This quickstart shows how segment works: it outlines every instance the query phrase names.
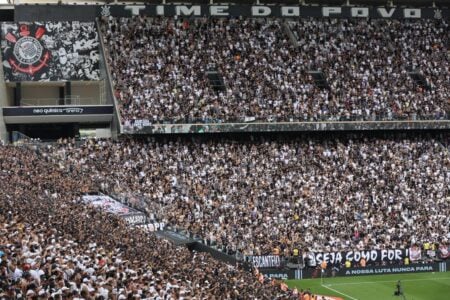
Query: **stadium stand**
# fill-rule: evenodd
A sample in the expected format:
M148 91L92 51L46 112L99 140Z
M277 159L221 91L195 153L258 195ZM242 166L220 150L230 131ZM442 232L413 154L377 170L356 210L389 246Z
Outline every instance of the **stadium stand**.
M406 262L392 259L389 263L396 264L439 262L447 266L450 255L450 141L448 131L397 133L353 132L329 133L212 134L149 136L123 135L115 139L61 139L50 144L25 137L19 146L0 144L0 299L99 299L304 299L296 289L289 290L286 283L265 277L256 267L250 271L244 259L253 256L308 257L309 253L398 249L415 249ZM324 19L306 18L287 21L275 18L182 18L137 16L130 18L108 17L116 8L103 5L85 16L102 16L98 23L108 66L98 67L111 75L123 126L145 118L151 123L221 123L261 121L265 122L328 121L429 120L448 120L450 92L448 19ZM178 246L139 226L134 227L118 216L101 211L83 202L83 195L101 193L114 196L177 233L186 232L203 243L238 259L237 265L226 264L206 253ZM326 269L360 267L360 262L341 261L338 266L317 261L315 265L296 264L290 271L298 279L303 268L320 277ZM17 82L12 93L20 100L21 83ZM434 260L439 246L445 255ZM83 112L84 106L68 111L74 113ZM345 1L329 0L334 5Z
M228 252L246 255L265 255L273 253L275 247L285 255L291 255L294 248L316 251L332 251L401 248L406 248L416 243L446 243L448 239L448 218L449 152L435 139L379 139L371 138L316 141L300 139L284 140L255 138L254 141L240 142L235 140L203 141L170 140L149 142L129 140L119 142L103 141L91 141L78 148L69 143L64 143L45 152L48 159L75 173L77 177L84 174L104 190L115 193L143 195L148 215L155 213L158 219L201 236Z
M63 299L67 297L95 299L162 298L187 299L285 299L298 297L296 290L287 290L283 284L217 261L202 253L191 253L185 248L175 246L137 228L130 229L122 219L81 204L80 195L104 189L117 194L137 193L144 196L145 202L136 204L167 223L203 236L208 242L232 254L241 253L245 255L270 254L276 249L282 255L290 255L294 248L317 251L333 251L351 249L405 249L412 245L448 243L450 159L448 149L436 139L421 138L389 139L367 138L310 140L254 137L248 141L225 139L214 141L172 139L162 140L89 140L80 144L68 139L53 145L0 146L0 180L1 190L0 243L2 290L4 296L23 298Z
M252 121L297 121L346 120L438 119L447 118L449 93L448 25L445 20L371 20L305 19L289 22L290 27L278 19L181 19L136 17L132 18L108 18L102 20L102 30L109 53L109 59L124 124L137 119L148 119L151 123L170 122L178 123Z
M205 253L192 253L184 247L176 247L141 230L129 228L121 219L84 205L79 200L81 193L94 189L92 178L83 173L68 169L62 164L51 162L50 152L35 152L24 147L0 146L0 164L5 171L0 173L1 196L0 201L0 299L7 299L282 299L286 299L291 292L282 291L279 284L263 278L259 279L251 273L215 260Z

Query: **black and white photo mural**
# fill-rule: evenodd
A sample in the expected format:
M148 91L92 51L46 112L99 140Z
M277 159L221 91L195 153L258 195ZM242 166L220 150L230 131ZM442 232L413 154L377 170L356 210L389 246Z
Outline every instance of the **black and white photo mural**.
M91 22L50 22L36 23L2 23L1 45L4 75L7 82L28 81L52 81L85 80L99 80L99 39L95 24Z

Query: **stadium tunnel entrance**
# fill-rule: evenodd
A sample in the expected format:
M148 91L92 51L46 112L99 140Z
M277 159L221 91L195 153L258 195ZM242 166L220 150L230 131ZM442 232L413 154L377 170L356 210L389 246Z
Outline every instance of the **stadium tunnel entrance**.
M15 124L7 125L7 129L9 133L9 138L10 142L16 142L25 139L39 139L42 141L53 141L62 138L72 138L79 139L88 137L111 138L110 124L106 123L100 124L91 124L69 123L54 123L52 124Z
M12 125L8 126L8 130L10 133L10 139L12 142L16 141L19 135L22 134L27 137L35 139L48 140L54 140L60 138L74 138L79 137L79 124L68 124L28 124ZM20 134L15 133L19 132Z

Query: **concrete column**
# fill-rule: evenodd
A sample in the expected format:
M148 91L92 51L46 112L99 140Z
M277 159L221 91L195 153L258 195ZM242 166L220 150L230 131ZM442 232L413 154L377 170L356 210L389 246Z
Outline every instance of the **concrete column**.
M68 80L65 84L65 97L67 100L65 104L68 105L72 104L70 99L71 99L72 92L71 89L71 82L69 81Z
M14 90L14 106L21 106L22 90L21 82L17 82L15 87Z

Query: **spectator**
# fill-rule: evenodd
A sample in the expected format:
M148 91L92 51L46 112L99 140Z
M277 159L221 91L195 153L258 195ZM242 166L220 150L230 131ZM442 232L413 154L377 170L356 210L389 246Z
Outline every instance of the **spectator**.
M315 121L320 120L381 119L445 118L449 110L449 62L447 53L448 25L445 20L327 19L300 19L285 26L281 20L271 19L232 18L228 19L205 18L193 19L152 18L139 16L131 18L104 18L101 23L122 120L127 125L132 125L135 120L147 120L151 123L175 122L227 122L252 120L275 121ZM319 89L308 71L323 71L329 88ZM207 75L209 71L217 72L223 79L223 87L216 89L210 84ZM407 72L418 72L425 81L417 85ZM287 34L290 29L297 39L298 47L294 47Z
M262 284L250 273L217 261L204 253L192 253L185 248L175 246L141 230L130 228L119 218L85 206L78 200L81 193L95 190L92 179L84 174L76 172L72 173L61 164L53 163L48 152L35 153L24 147L0 146L0 153L0 180L2 192L0 196L0 245L2 251L0 269L0 297L11 299L39 298L46 299L80 298L89 299L135 299L139 298L156 299L235 299L240 297L248 299L285 299L290 292L281 290L279 284L272 286L264 279Z
M247 141L227 140L211 141L174 139L162 140L122 140L118 142L103 140L91 140L76 148L69 140L47 150L41 154L80 177L84 176L104 190L124 195L137 194L141 196L141 209L170 226L186 230L207 240L226 252L253 255L272 254L275 248L280 254L291 253L296 248L317 252L356 250L377 250L389 248L409 248L412 244L425 242L436 243L447 242L449 217L447 213L449 152L435 139L348 139L338 140L268 139L255 137Z

